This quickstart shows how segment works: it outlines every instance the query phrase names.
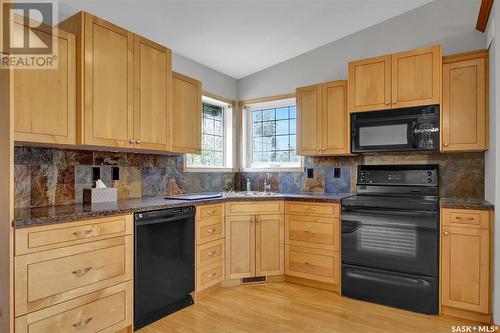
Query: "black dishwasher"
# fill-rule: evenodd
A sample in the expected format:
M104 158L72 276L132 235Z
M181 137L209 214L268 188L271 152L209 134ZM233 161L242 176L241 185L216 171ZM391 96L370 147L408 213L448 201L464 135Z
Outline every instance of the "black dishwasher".
M195 206L184 207L144 212L135 214L134 280L134 328L139 329L171 313L193 304L193 300L190 294L195 290L194 254L195 256L194 236Z

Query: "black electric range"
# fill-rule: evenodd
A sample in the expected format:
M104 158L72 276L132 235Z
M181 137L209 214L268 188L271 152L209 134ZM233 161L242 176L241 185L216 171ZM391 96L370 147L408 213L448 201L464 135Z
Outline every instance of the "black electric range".
M439 219L438 165L397 165L371 166L363 165L358 167L357 184L357 195L342 199L342 294L348 297L396 307L427 314L438 314Z

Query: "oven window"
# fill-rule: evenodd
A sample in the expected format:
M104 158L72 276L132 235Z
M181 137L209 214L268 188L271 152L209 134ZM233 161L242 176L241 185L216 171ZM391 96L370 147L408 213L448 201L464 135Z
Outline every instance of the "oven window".
M361 127L359 129L359 146L375 146L398 145L408 145L407 130L408 124L396 124L394 125L373 126Z
M416 257L417 253L417 232L413 229L403 229L378 226L372 226L366 225L359 229L358 250L382 254L409 257Z

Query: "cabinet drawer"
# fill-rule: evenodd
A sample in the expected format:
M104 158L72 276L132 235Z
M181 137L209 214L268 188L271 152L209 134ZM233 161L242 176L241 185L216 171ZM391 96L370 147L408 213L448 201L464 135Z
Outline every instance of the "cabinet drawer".
M273 201L266 201L260 202L252 201L232 202L226 203L225 211L226 215L236 215L259 214L268 214L283 213L284 209L283 201L279 200Z
M196 286L197 284L197 292L201 291L205 289L223 281L225 273L224 266L225 265L224 261L220 261L222 262L215 263L199 269L197 271Z
M197 207L197 217L202 218L218 216L222 216L223 214L223 204L214 204L212 205L202 205Z
M486 210L478 210L456 209L442 209L442 224L444 225L464 227L469 227L487 229L489 228L490 216L490 212Z
M125 236L102 241L94 242L80 245L21 256L15 258L15 281L16 315L20 315L76 297L86 293L107 287L111 285L131 279L132 275L132 258L133 248L132 236Z
M211 264L224 260L224 239L219 240L203 244L196 247L196 255L197 267L198 269Z
M42 333L63 332L68 333L89 332L112 333L127 327L132 324L132 287L131 282L127 282L66 302L15 319L15 329L16 333Z
M322 250L289 245L288 245L286 247L285 270L285 274L334 284L339 284L339 252L326 250Z
M286 244L311 247L333 250L339 250L339 220L335 218L317 217L311 217L292 215L288 215L286 219L286 227L285 231L286 235Z
M339 216L339 204L333 203L318 203L296 202L287 202L286 209L286 214L297 214L309 216L330 216L338 218Z
M199 219L196 222L196 244L199 245L212 241L223 238L224 236L224 225L222 215L217 217L213 217L209 218Z
M125 235L132 234L133 223L133 219L132 215L123 215L96 219L45 226L17 229L15 231L15 243L16 255L19 255L58 248L103 239Z

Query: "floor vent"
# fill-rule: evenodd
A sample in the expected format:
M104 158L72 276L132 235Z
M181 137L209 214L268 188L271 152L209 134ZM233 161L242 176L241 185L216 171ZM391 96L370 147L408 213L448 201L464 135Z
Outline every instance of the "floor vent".
M266 276L257 276L259 277L255 277L243 278L241 280L241 284L245 285L249 284L253 284L264 283L267 281Z

